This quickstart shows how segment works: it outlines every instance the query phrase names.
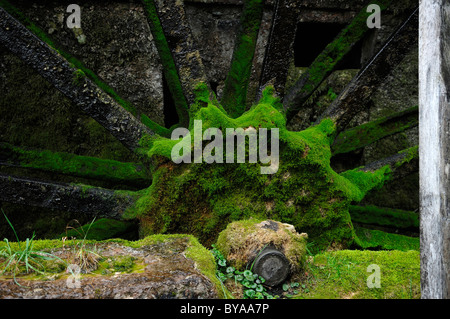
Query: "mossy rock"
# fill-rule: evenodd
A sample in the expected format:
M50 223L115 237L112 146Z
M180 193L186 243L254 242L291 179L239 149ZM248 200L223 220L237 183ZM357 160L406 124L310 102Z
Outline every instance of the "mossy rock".
M154 235L135 241L116 239L104 241L84 240L33 240L33 251L37 254L51 253L49 260L39 259L39 264L33 264L39 271L27 270L22 260L15 271L8 269L2 275L0 267L0 280L3 284L0 294L0 298L44 298L48 299L61 298L91 299L98 298L131 298L135 299L150 298L226 298L229 294L215 275L216 267L213 255L192 236L183 234L176 235ZM86 272L80 271L80 289L73 289L67 286L68 280L72 274L67 270L69 265L78 263L74 262L73 256L78 254L80 247L95 251L99 258L96 268ZM7 257L5 253L9 246L13 252L24 248L26 243L8 242L2 241L0 245L0 264L4 263ZM70 268L76 272L76 268Z
M291 271L297 271L302 268L305 261L306 252L307 234L303 233L299 234L292 225L287 224L270 220L260 221L261 220L249 219L251 220L239 221L229 224L227 228L219 234L218 240L216 244L218 249L222 252L225 258L229 261L231 265L238 269L243 269L252 262L265 247L272 247L278 250L284 254L288 260L291 267Z

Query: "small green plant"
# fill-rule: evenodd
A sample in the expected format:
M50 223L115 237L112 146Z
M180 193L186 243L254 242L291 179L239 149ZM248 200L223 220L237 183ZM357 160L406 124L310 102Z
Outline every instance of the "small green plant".
M20 242L19 238L13 226L2 209L2 212L9 225L13 231L17 241L17 244L12 245L7 238L4 238L5 246L0 252L0 257L7 259L1 265L0 275L10 271L13 275L14 282L18 285L22 287L18 282L16 278L16 275L21 272L24 266L27 274L31 271L44 275L46 274L45 267L43 263L44 261L53 260L58 260L65 263L62 259L49 253L33 249L33 241L35 236L34 232L31 238L26 239L25 243Z
M82 80L83 79L87 76L86 75L83 70L79 69L78 69L74 71L73 76L73 83L77 85L80 85Z
M302 292L307 293L309 292L309 288L304 284L301 284L297 282L290 282L292 283L287 283L283 284L282 288L284 292L284 296L288 298L291 298L300 293L299 287L300 288L302 289Z
M216 275L223 284L227 280L234 280L235 284L240 284L244 287L243 292L243 298L248 299L273 299L279 296L274 296L269 293L264 285L265 279L257 274L254 274L251 269L247 269L243 271L240 271L231 266L227 266L227 261L224 257L222 253L212 244L212 253L215 258L217 264L217 268Z
M327 96L331 101L334 101L337 97L337 95L331 87L328 89Z
M83 239L75 244L74 249L72 253L72 263L76 264L80 267L82 271L88 272L88 271L97 269L98 264L101 256L91 249L88 249L87 243L86 241L87 235L91 227L95 220L94 218L88 227L86 232L83 227L79 227L81 231L69 225L66 227L66 231L69 229L73 229L81 235ZM82 225L77 220L73 220L80 226Z

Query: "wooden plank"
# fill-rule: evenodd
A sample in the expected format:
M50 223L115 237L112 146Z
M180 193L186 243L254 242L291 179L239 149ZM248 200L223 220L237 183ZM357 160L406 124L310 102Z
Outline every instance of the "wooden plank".
M0 165L24 168L50 172L54 173L92 179L103 180L118 183L147 186L151 183L151 174L143 164L131 163L126 163L113 160L84 156L61 152L54 152L47 150L38 150L29 148L13 146L7 143L0 142Z
M95 216L99 218L107 218L120 219L125 210L134 204L137 198L136 193L129 191L116 191L84 185L75 184L53 183L31 179L0 174L0 201L47 208L55 210L84 213L90 216Z
M418 107L416 106L400 112L395 113L389 116L384 117L377 120L354 127L340 133L336 138L332 146L332 154L334 155L342 153L346 153L369 145L381 139L394 134L402 132L418 125Z
M450 59L449 55L450 43L450 2L443 0L421 0L420 4L419 51L419 139L420 169L419 173L420 191L420 215L421 225L420 229L421 257L421 294L424 299L435 299L450 298L450 201L450 183L449 179L450 157L450 119L449 115L450 99Z
M262 92L263 88L268 84L273 85L277 94L281 97L284 95L285 85L289 67L290 60L293 55L293 47L297 29L297 24L298 16L300 11L298 1L294 0L277 0L275 4L271 28L265 54L260 81L260 87L259 91Z

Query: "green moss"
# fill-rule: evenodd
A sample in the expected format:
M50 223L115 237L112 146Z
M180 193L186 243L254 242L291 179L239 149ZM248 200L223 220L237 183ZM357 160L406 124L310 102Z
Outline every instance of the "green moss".
M197 269L211 281L215 286L217 290L219 297L223 299L228 299L232 298L232 296L225 287L223 287L220 281L216 275L216 266L215 262L214 257L211 252L201 245L195 237L189 235L190 244L186 251L186 257L190 258L195 261Z
M132 163L125 163L113 160L101 159L93 157L83 156L60 152L42 151L18 147L5 143L0 143L0 152L6 156L12 164L19 165L24 168L29 168L57 173L62 174L110 181L119 182L144 183L150 181L150 173L143 165Z
M145 264L139 259L133 256L125 255L120 255L118 256L102 257L98 263L98 266L96 270L91 273L98 275L111 275L119 272L122 273L141 273L145 272Z
M399 250L403 251L412 250L420 251L420 241L418 237L412 237L383 232L383 231L368 229L361 227L356 227L356 235L355 246L364 249L394 250Z
M352 220L359 223L369 224L383 226L393 227L403 229L414 228L419 229L419 216L417 213L413 212L396 209L386 208L382 208L370 205L366 206L359 206L351 205L349 210Z
M358 168L341 173L340 176L345 178L340 181L344 184L342 187L347 193L349 198L352 198L353 200L358 202L362 200L369 191L374 189L378 189L382 187L385 181L389 179L391 173L391 169L389 165L387 165L379 169L374 172L366 172L362 171Z
M299 281L305 288L301 289L295 298L306 299L399 299L420 299L420 253L416 251L364 251L342 250L340 251L327 252L319 255L313 256L307 268L307 275ZM372 280L368 277L374 273L368 266L375 265L380 266L380 288L369 288L367 282Z
M248 86L250 78L253 60L264 4L264 0L245 0L241 20L231 64L230 69L225 82L223 97L221 102L231 117L235 118L239 116L245 111Z
M417 106L405 110L359 126L346 130L338 135L332 147L333 151L333 155L349 152L369 145L385 137L402 132L417 125L418 123Z
M121 256L116 258L115 257L112 265L115 271L124 272L129 272L133 267L135 258L131 256Z
M234 119L230 117L205 94L200 92L199 101L192 109L190 132L193 139L193 120L202 120L203 130L211 127L220 128L224 133L226 128L278 128L280 143L280 163L277 173L272 175L260 174L260 164L243 163L213 164L204 163L175 165L170 159L171 149L178 141L160 138L153 142L147 152L147 156L158 159L160 165L154 173L153 184L142 192L142 197L125 213L127 218L138 217L141 222L141 235L148 235L162 232L173 233L193 233L203 244L208 245L214 242L219 232L224 229L229 222L251 218L268 218L293 224L299 232L307 232L312 241L319 247L325 248L329 245L349 245L355 237L348 209L350 202L361 200L369 190L383 184L390 171L385 167L371 174L356 170L339 175L330 168L331 149L330 145L335 129L335 123L327 118L319 124L301 132L291 132L286 129L286 119L280 111L280 100L272 95L273 89L269 87L264 92L260 102L238 118Z
M163 68L164 75L168 85L169 90L174 101L180 124L186 125L188 121L188 112L189 106L184 94L175 63L173 59L171 51L168 44L160 21L158 17L156 6L154 0L142 0L147 13L147 17L151 30L153 36L153 40L158 50Z
M395 167L399 167L405 164L410 162L411 160L416 159L418 158L419 154L418 150L418 146L415 146L405 150L398 152L401 154L406 154L406 155L402 160L395 163Z
M141 122L151 129L151 131L152 131L159 135L165 137L169 137L170 135L170 130L158 124L150 119L147 115L143 114L141 114Z
M73 79L73 83L77 85L80 85L82 81L82 79L86 77L86 75L83 70L79 69L78 69L74 71Z

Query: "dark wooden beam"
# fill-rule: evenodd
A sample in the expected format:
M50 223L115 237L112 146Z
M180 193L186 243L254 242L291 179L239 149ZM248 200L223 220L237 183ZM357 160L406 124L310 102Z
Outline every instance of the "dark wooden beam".
M260 94L266 85L273 85L278 96L284 96L285 84L291 59L293 55L293 47L297 29L297 23L300 10L298 1L294 0L276 0L274 6L274 10L271 28L265 54L260 81Z
M331 148L333 155L349 152L369 145L381 139L406 130L418 125L418 107L417 106L395 113L391 115L347 130L340 133L336 138Z
M149 171L143 164L131 163L125 163L113 160L103 159L60 152L54 152L47 150L38 150L22 147L18 147L5 143L0 143L0 165L18 167L37 170L78 177L108 181L116 183L122 183L136 185L144 185L148 186L151 182L151 175Z
M0 201L33 206L42 207L54 210L85 213L89 216L95 216L99 218L105 218L120 219L127 208L133 205L138 197L135 192L127 191L116 191L83 185L75 184L54 183L31 179L0 174Z

